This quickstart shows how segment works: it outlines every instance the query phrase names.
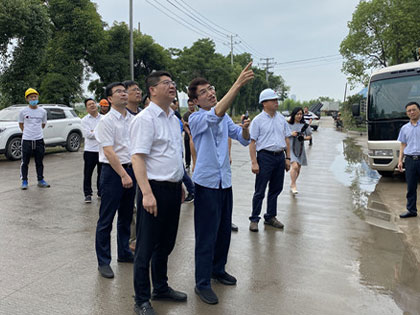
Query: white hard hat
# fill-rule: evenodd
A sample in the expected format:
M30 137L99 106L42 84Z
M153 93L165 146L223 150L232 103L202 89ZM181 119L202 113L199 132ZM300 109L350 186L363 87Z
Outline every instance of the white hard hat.
M264 90L260 93L259 99L259 103L262 103L264 101L276 99L280 98L279 97L278 94L273 90L268 88Z

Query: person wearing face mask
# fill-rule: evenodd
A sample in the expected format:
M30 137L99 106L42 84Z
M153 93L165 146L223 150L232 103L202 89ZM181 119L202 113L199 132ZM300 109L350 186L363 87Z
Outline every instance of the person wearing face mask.
M25 98L29 105L30 106L24 108L20 111L18 120L19 126L23 133L22 138L22 147L21 178L22 182L21 189L25 191L28 187L28 163L29 165L31 155L34 154L38 182L38 186L42 188L51 187L44 179L43 174L43 159L45 151L45 145L43 139L43 129L47 122L47 114L46 110L38 106L39 92L32 88L28 88L25 93Z

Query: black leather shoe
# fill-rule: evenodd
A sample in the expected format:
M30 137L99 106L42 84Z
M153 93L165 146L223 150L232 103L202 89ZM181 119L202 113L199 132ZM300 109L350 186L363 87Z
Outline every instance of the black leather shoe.
M225 285L236 285L237 281L237 279L233 276L225 272L226 273L215 275L217 274L213 274L212 277L214 279Z
M117 258L117 261L123 263L133 263L134 261L134 257L132 254L132 256Z
M104 265L102 266L98 266L98 269L102 277L107 278L114 278L114 273L112 269L109 265Z
M404 213L399 215L400 218L404 218L415 217L417 216L417 213L408 211L407 211Z
M152 300L171 300L177 302L182 302L187 300L187 294L184 293L179 291L174 290L170 287L168 287L168 290L164 293L157 293L153 292L152 295Z
M195 287L195 293L199 296L202 301L208 304L216 304L218 303L218 299L216 295L212 289L204 289L200 290Z
M237 232L238 230L238 226L233 223L231 225L231 231Z
M135 314L140 315L153 315L157 314L155 313L153 308L150 303L151 302L143 302L139 307L136 303L134 309Z

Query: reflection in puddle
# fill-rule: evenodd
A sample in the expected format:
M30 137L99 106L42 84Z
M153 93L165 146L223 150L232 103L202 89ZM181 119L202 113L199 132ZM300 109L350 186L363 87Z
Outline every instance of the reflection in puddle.
M367 207L369 195L374 191L376 185L380 178L379 173L371 169L370 168L367 162L367 158L364 154L360 146L356 144L352 138L345 138L342 143L337 146L338 151L341 153L335 159L330 168L336 179L341 183L351 189L354 211L359 217L364 218L364 211Z
M390 295L405 315L420 314L420 268L416 260L405 247L400 237L396 233L370 224L370 232L367 237L359 240L357 245L360 256L358 262L360 281L363 285L380 294ZM381 176L369 167L367 159L359 145L351 138L346 138L337 148L340 153L335 159L330 168L336 179L352 191L352 196L354 211L358 216L364 219L366 209L368 208L369 198L375 195L375 189Z

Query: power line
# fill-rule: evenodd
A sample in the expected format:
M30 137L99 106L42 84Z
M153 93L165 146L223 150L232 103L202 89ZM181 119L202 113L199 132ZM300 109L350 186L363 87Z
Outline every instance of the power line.
M333 60L329 62L319 64L309 65L296 65L295 67L283 68L278 69L276 66L276 69L277 71L281 71L294 70L311 68L323 66L326 66L342 62L341 59L336 59L338 60Z
M341 56L340 54L335 54L333 55L329 55L317 57L310 58L297 60L290 61L278 63L276 64L279 65L285 64L298 63L308 61L322 59L330 58L334 57Z
M196 27L198 30L193 29L191 26L183 22L177 20L172 16L162 10L148 0L145 1L150 4L163 13L167 16L191 30L201 35L203 35L199 33L204 33L211 38L219 42L223 42L225 41L218 36L228 37L229 38L232 36L239 36L217 24L213 22L206 17L191 6L184 0L166 0L169 4L200 26L201 27ZM240 37L242 42L245 44L241 47L245 47L244 52L250 51L251 55L265 56L253 48ZM164 10L169 11L173 15L182 20L182 17L170 10L164 5L157 0L154 0L154 2L160 5ZM204 27L205 30L201 29ZM208 33L212 32L213 34Z

